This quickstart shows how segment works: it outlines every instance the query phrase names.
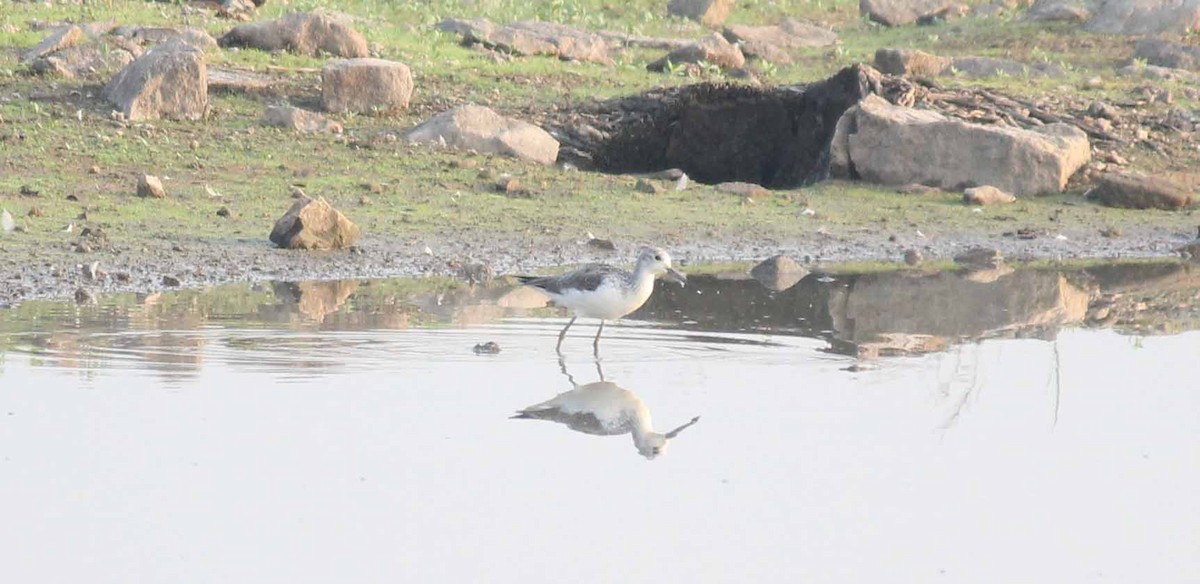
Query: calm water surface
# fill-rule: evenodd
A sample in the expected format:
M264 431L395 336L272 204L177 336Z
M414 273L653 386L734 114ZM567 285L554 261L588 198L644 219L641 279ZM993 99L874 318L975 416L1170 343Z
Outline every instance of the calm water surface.
M1174 264L979 276L959 274L812 275L775 291L741 277L693 277L695 287L662 289L636 319L606 329L599 367L591 355L592 326L576 324L561 364L552 347L564 317L521 291L408 281L284 284L104 300L99 307L30 302L0 315L0 580L7 582L617 582L1200 582L1200 343L1198 270ZM632 432L600 437L552 420L511 419L516 412L564 393L593 412L573 421L606 418L664 433L700 416L651 460L639 453ZM474 344L498 342L499 355L475 355Z

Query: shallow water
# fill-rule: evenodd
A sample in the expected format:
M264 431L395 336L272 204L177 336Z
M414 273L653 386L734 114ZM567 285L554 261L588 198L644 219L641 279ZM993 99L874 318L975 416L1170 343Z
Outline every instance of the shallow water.
M1195 427L1200 408L1200 275L1184 264L1138 265L1001 274L813 274L779 292L735 274L692 278L688 289L662 288L636 319L605 329L599 367L591 356L592 323L575 325L561 364L552 349L563 315L503 286L468 290L445 283L412 281L282 284L108 299L98 306L30 302L0 315L0 518L0 580L12 582L616 581L794 581L841 582L1188 581L1200 574L1200 438ZM666 432L700 416L649 461L630 434L597 437L549 420L510 418L515 412L580 387L601 414L648 410L655 430ZM475 355L474 344L498 342L500 354Z

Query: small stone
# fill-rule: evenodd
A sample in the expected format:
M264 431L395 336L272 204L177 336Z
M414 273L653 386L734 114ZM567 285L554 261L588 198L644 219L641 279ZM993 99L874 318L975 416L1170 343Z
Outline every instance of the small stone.
M86 241L82 241L74 244L74 251L77 253L83 253L85 254L94 252L92 246Z
M89 170L89 173L95 175L100 174L101 170L99 166L92 165Z
M478 355L492 355L501 353L501 348L499 344L493 341L489 341L484 343L476 344L473 349L473 352Z
M371 198L370 197L366 195L362 195L359 200L359 204L363 206L368 205L372 202Z
M45 214L44 210L41 207L35 206L31 207L26 216L33 217L43 217Z
M471 169L478 167L478 160L467 158L469 159L465 159L453 160L449 163L452 168Z
M494 270L489 263L469 263L459 266L459 276L470 284L488 284L494 279L495 275Z
M1093 101L1089 106L1087 111L1089 115L1098 118L1102 118L1112 120L1118 118L1120 114L1117 108L1101 101Z
M383 192L383 187L380 183L369 182L367 183L363 183L359 186L365 190L373 194L379 194Z
M757 184L744 182L725 182L719 184L715 187L717 191L736 195L744 197L752 203L756 199L769 197L772 194L770 190Z
M1123 235L1119 228L1109 226L1101 229L1100 231L1100 235L1107 238L1119 238Z
M940 189L917 183L909 183L897 188L897 192L901 194L916 195L921 195L941 192Z
M924 259L922 252L916 249L907 249L905 252L903 257L905 264L911 267L915 267L921 264Z
M592 238L587 241L587 245L594 248L605 251L615 251L616 247L613 241L606 239Z
M127 283L131 281L132 277L129 273L125 272L119 272L114 275L114 277L118 282Z
M664 190L664 188L655 183L645 179L638 179L634 187L635 191L654 195L661 194Z
M87 289L80 286L75 292L74 297L76 304L96 304L98 301L94 293Z
M218 217L231 218L236 218L235 214L226 206L222 206L217 210L216 214Z
M1084 87L1087 89L1098 89L1104 86L1104 81L1101 77L1097 76L1089 79L1085 82Z
M982 205L1004 204L1016 202L1015 196L993 186L985 185L965 189L963 200L965 204Z
M137 187L137 195L140 197L147 197L161 199L166 197L166 191L160 179L152 175L144 174L140 176Z
M169 287L177 287L181 286L181 280L175 276L167 275L163 275L161 279L162 285Z
M977 269L992 269L997 267L1003 263L1003 256L999 251L991 248L979 247L974 247L954 256L953 261L958 264L972 270Z
M508 176L501 176L494 185L495 191L511 195L520 192L521 188L521 183L516 177Z

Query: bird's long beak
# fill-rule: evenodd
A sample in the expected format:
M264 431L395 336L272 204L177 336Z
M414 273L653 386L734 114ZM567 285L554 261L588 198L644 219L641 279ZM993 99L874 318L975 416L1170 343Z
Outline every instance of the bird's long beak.
M665 439L672 439L685 429L695 424L699 421L700 417L698 415L685 424L665 434Z
M686 276L682 273L672 268L667 268L663 276L663 279L669 281L677 283L682 287L686 285Z

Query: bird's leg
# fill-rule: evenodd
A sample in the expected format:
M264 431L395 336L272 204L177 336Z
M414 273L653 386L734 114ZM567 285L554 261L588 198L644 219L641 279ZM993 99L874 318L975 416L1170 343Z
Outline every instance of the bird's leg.
M561 346L568 330L574 323L577 318L573 316L564 328L563 328L558 337L558 341L556 345L556 351L561 357Z
M604 320L601 318L597 333L595 337L593 345L594 349L594 355L598 360L599 356L599 342L604 326Z

